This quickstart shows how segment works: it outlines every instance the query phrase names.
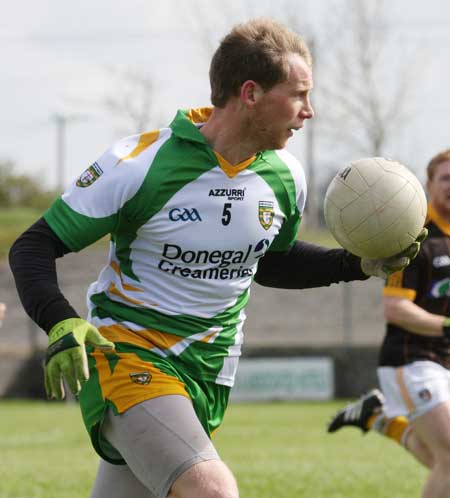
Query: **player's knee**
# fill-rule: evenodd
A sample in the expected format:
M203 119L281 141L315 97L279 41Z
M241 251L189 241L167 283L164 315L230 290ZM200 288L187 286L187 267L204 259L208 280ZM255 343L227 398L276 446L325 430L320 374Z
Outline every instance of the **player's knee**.
M225 464L219 460L210 460L212 461L203 462L195 465L182 474L175 482L172 487L168 498L189 498L193 496L197 498L238 498L239 496L236 480L231 472Z

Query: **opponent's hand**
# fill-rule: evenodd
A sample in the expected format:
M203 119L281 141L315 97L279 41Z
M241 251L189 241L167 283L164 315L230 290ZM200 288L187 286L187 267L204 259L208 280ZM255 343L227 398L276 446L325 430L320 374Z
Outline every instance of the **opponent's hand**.
M114 350L114 344L103 337L95 327L85 320L78 318L70 318L57 323L49 332L49 344L45 359L45 389L49 398L63 399L65 395L62 379L64 378L74 395L78 394L82 386L87 380L89 376L85 344L90 344L106 352Z
M415 258L419 252L421 243L425 240L428 234L428 230L424 227L414 242L402 252L391 257L379 259L375 259L361 258L361 268L364 273L369 276L376 276L385 279L394 272L402 270L410 264L411 260Z

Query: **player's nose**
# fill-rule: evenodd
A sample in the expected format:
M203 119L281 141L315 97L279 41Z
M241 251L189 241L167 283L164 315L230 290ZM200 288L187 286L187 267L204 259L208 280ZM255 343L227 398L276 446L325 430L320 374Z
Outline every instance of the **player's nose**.
M308 101L304 108L302 110L302 118L305 119L311 119L313 118L315 114L314 110L310 101Z

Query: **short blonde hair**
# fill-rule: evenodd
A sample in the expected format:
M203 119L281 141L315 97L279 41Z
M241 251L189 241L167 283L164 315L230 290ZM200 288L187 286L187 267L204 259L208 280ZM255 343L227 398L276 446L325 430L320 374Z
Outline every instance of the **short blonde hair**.
M221 42L212 59L209 72L211 89L211 103L217 107L224 107L231 97L239 95L241 85L248 80L254 80L265 90L269 90L273 86L286 80L289 74L289 67L286 56L290 53L295 53L301 56L309 66L313 65L310 52L304 40L286 26L270 18L258 18L245 23L236 25L231 31Z
M428 164L427 169L427 176L428 180L432 180L435 173L438 165L444 162L450 161L450 148L440 152L433 157Z

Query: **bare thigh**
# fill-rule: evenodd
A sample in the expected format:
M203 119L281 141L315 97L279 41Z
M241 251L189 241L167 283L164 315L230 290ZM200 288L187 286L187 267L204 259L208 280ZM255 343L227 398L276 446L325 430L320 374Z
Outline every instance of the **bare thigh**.
M449 462L450 462L450 401L446 401L436 406L430 411L419 417L412 422L416 434L424 443L429 449L433 455L434 459Z

